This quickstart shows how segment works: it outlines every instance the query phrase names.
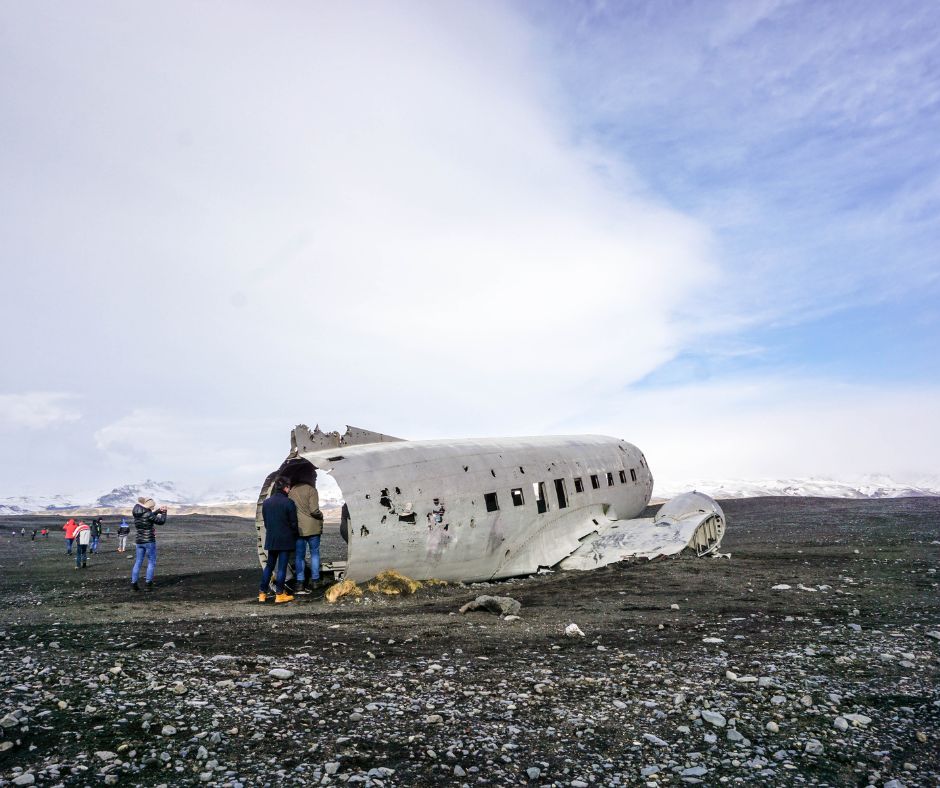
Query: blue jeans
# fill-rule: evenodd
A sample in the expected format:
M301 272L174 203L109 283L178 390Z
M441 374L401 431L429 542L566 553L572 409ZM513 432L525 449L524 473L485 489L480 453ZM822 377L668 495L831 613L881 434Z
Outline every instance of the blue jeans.
M259 591L267 593L269 586L272 572L276 563L276 580L275 582L277 594L283 594L289 555L290 551L283 551L269 550L267 554L267 560L263 570L262 578L259 587Z
M138 581L140 571L145 555L147 558L146 580L149 584L153 580L157 558L157 547L155 542L136 545L136 556L131 578L134 584Z
M76 546L75 556L76 560L76 567L80 567L84 563L86 563L87 559L87 545L83 545L79 543Z
M92 553L96 553L98 548L100 537L94 535L91 540L90 550Z
M72 553L72 549L74 538L66 538L67 550L67 555L71 555Z
M305 574L305 559L308 546L310 551L311 559L310 581L318 581L320 576L320 535L306 537L301 536L297 539L295 549L295 569L296 579L298 586L304 584Z

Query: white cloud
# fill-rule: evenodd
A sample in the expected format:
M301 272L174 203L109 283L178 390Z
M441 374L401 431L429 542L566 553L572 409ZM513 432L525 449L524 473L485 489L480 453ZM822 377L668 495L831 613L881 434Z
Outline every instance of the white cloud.
M940 467L940 388L850 384L818 379L750 377L627 393L616 402L619 426L611 429L644 450L655 476L669 482L705 478L735 478L744 479L819 476L848 481L872 473L885 473L901 481L915 481L926 472Z
M216 12L183 4L127 12L76 36L86 15L63 8L29 30L36 36L9 57L30 72L29 90L12 90L18 133L7 148L17 190L31 196L6 207L11 235L56 274L58 286L107 317L108 343L97 343L94 325L53 314L39 323L28 292L19 319L57 338L64 363L79 368L93 346L103 367L135 381L130 407L164 406L182 412L201 400L202 411L231 417L280 411L348 409L369 416L375 403L409 423L428 416L426 430L463 432L499 418L541 424L568 410L586 385L612 390L641 377L673 354L690 330L674 318L714 276L708 229L632 186L614 184L597 171L595 157L573 143L555 114L530 29L503 5L393 6L377 3L360 7L302 5L276 15L244 5L219 27ZM59 269L81 249L81 278ZM63 167L42 165L45 150L60 150ZM78 121L62 128L47 116L51 109ZM149 377L187 370L173 385ZM69 211L57 202L68 192Z
M75 397L71 394L52 392L29 392L18 394L0 394L0 427L8 428L43 429L67 422L76 421L82 417L75 404Z
M156 408L137 409L93 433L96 446L109 459L116 479L131 479L140 476L158 477L195 485L214 478L233 484L260 482L271 468L276 466L287 453L286 430L279 424L262 420L237 422L210 418L204 419ZM267 459L267 465L259 463L259 459Z

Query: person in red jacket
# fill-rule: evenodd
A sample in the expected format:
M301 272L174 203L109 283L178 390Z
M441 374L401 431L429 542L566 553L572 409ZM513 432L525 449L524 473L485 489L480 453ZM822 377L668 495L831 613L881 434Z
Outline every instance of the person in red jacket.
M71 517L63 527L65 534L65 538L67 546L67 555L71 555L73 545L75 528L77 528L77 524Z

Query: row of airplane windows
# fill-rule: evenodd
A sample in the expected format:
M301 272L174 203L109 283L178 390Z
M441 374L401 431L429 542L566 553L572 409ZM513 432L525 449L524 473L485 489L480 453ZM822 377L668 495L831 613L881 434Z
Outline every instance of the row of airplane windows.
M545 513L549 508L544 482L533 482L532 485L538 513ZM555 491L559 510L568 507L568 492L565 478L554 480ZM500 507L497 492L484 493L484 502L488 512L498 511ZM525 500L522 487L510 489L510 494L513 506L524 506ZM583 493L585 488L581 477L574 477L574 483L575 493ZM597 489L601 486L599 474L591 474L590 479L592 489ZM607 486L614 486L615 480L613 472L606 472L606 478ZM627 483L627 471L621 469L618 473L621 485ZM637 482L636 470L632 468L628 470L632 482Z

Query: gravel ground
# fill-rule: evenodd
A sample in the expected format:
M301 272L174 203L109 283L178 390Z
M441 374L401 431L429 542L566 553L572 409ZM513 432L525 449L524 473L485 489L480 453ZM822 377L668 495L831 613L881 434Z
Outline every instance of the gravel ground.
M232 518L174 517L160 532L160 564L154 593L129 590L130 554L117 554L113 535L86 570L74 570L59 536L33 542L9 531L49 520L0 517L0 785L254 785L362 783L368 785L670 785L691 784L940 786L940 598L936 571L940 550L940 499L837 501L814 499L753 499L725 502L729 559L679 560L621 565L587 573L557 573L499 583L427 588L405 599L367 595L328 606L319 595L281 606L257 604L253 523ZM514 597L523 605L516 620L481 612L458 615L460 606L482 594ZM341 549L332 528L324 540L325 554ZM585 636L564 635L573 622Z

